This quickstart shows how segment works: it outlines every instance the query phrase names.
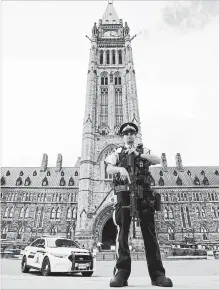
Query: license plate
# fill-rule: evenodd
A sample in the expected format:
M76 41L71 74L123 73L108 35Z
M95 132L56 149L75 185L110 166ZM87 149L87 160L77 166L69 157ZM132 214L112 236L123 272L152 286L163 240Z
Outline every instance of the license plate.
M78 267L81 271L81 269L86 269L87 267L87 265L85 264L79 264Z

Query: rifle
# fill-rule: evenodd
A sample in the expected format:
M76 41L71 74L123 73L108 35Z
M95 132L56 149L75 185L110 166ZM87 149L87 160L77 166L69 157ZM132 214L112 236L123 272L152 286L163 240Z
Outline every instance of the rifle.
M126 162L126 170L128 171L131 183L129 186L128 190L130 191L130 205L128 206L123 206L123 208L128 208L130 211L130 215L132 219L133 223L133 237L134 239L136 234L135 227L135 223L136 219L139 220L139 210L140 212L139 205L139 199L143 199L143 189L141 186L137 186L136 181L137 181L136 164L136 157L135 157L133 152L127 156ZM137 149L141 154L143 151L143 145L138 145Z
M130 215L132 219L133 223L133 238L135 238L135 224L136 218L138 222L139 220L140 205L140 200L142 200L144 196L143 193L143 186L142 182L145 183L149 183L151 177L150 173L148 169L151 164L150 162L144 160L145 164L146 165L141 168L140 166L137 171L136 164L136 158L133 152L127 156L126 161L125 167L129 174L130 179L131 183L129 186L128 190L130 191L130 205L128 206L123 206L123 208L128 208L130 211ZM161 211L161 201L160 194L153 190L152 192L153 200L150 201L150 205L157 211ZM139 144L136 149L138 152L143 153L143 144ZM144 176L144 180L139 180L138 173L142 176ZM145 171L145 167L147 167L146 172Z

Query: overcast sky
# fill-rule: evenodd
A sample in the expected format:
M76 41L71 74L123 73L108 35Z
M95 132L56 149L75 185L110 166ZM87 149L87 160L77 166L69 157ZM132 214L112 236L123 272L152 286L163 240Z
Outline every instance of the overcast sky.
M84 35L91 35L92 24L102 18L108 1L28 1L4 2L2 4L2 53L3 57L2 100L2 166L40 166L43 153L47 153L49 166L55 166L58 152L63 155L63 166L73 166L81 152L82 127L85 105L86 81L89 58L90 42ZM218 113L219 109L219 16L217 8L213 2L182 1L177 3L164 1L114 1L114 6L119 17L128 22L132 35L138 35L132 42L134 63L136 72L137 88L144 145L159 155L165 151L169 166L174 166L176 153L181 153L183 164L187 165L219 165Z

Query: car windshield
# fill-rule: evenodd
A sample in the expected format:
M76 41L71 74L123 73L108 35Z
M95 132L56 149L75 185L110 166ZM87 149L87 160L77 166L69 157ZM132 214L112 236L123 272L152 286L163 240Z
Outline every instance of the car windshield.
M58 247L65 247L70 248L68 247L76 248L80 248L79 245L77 245L74 241L66 239L54 239L50 238L52 239L47 239L48 248L49 247L55 248Z

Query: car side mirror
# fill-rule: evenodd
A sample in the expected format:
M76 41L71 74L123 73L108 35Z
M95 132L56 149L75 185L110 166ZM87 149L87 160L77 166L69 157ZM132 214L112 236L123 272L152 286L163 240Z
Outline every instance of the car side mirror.
M44 248L46 247L42 244L40 244L36 247L43 248Z

